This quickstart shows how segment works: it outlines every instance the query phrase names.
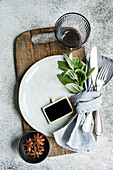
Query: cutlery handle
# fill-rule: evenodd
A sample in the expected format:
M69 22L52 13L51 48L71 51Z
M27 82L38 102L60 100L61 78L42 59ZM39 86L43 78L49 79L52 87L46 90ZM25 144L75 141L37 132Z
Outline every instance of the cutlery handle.
M95 129L95 133L97 136L101 136L103 132L102 120L98 109L95 113L95 127L94 131Z
M82 129L84 132L89 132L91 128L92 116L92 112L90 112L87 116L83 124Z

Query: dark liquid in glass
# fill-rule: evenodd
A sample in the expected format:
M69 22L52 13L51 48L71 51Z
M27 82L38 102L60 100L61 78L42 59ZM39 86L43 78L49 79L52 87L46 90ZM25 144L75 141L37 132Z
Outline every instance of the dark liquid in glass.
M63 44L71 48L73 48L79 45L80 43L80 34L76 29L72 28L67 28L69 29L66 29L65 33L64 31L62 42L63 40Z

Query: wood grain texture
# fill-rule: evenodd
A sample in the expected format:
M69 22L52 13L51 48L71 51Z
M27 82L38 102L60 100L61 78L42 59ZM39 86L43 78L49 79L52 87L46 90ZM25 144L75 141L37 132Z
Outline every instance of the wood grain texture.
M49 34L54 32L54 27L50 27L52 28L44 28L35 30L27 31L18 36L15 41L15 61L17 81L18 83L19 84L24 74L28 69L28 68L36 62L46 57L53 55L61 55L64 53L70 53L69 49L68 49L64 47L58 42L56 40L54 41L42 43L39 43L33 44L31 40L32 38L33 37L39 34L41 34L45 33ZM63 148L57 145L53 137L48 137L50 144L50 151L49 156L55 156L73 153L73 152ZM85 52L84 47L74 50L72 52L75 58L76 57L80 57L82 61L85 61ZM33 130L27 122L22 119L24 132L28 132L32 130Z

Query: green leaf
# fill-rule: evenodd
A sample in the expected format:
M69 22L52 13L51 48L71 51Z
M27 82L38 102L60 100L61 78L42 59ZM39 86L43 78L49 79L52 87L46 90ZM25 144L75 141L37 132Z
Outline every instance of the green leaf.
M71 67L72 71L74 69L74 65L73 61L69 58L67 54L64 54L64 57L70 69Z
M69 68L65 61L58 61L58 65L60 69L61 68L63 70L68 70Z
M65 72L64 72L60 74L57 74L57 76L61 83L65 85L69 83L71 83L75 82L66 75L65 76Z
M58 61L58 65L63 71L64 69L64 72L60 74L57 75L58 79L62 82L61 83L65 85L67 89L74 93L82 92L84 90L83 85L84 81L90 76L94 69L95 68L93 68L86 73L85 74L85 69L86 65L79 59L81 58L76 57L75 59L72 54L71 52L70 55L66 54L64 54L64 57L65 61Z
M73 83L67 83L69 84L65 85L68 90L74 93L75 93L81 92L85 89L77 84Z
M83 65L81 69L84 71L85 71L86 66L87 65L83 63Z
M82 69L78 69L74 71L76 72L74 73L76 73L78 77L79 85L82 86L84 82L87 78L86 74Z
M73 62L73 56L71 52L69 55L69 57Z
M83 62L81 62L80 58L76 57L74 63L74 68L76 69L80 69L84 66Z
M86 74L87 79L91 74L95 68L90 69Z
M70 70L66 71L65 75L67 75L73 80L77 80L78 82L78 78L77 75L74 71L69 69Z

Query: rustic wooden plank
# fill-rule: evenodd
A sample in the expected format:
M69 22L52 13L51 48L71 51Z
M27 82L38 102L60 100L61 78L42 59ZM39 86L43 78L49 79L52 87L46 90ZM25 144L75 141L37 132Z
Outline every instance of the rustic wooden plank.
M18 83L19 83L22 77L27 70L32 65L37 61L48 56L55 55L61 55L64 53L70 53L70 50L64 47L57 41L56 40L54 41L42 43L33 44L31 40L32 37L37 35L39 34L48 33L48 34L54 31L54 28L52 27L50 28L45 28L28 31L23 33L16 38L15 43L15 61L16 67L17 79ZM53 137L46 137L49 139L50 145L50 151L49 156L55 156L73 153L73 152L58 146ZM82 61L85 61L85 51L84 47L74 50L72 52L75 58L76 57L80 57ZM24 121L23 117L22 119L24 132L28 132L32 130L34 130Z
M30 38L31 40L31 37L30 32L26 32L22 34L16 39L16 63L17 73L17 77L19 80L22 76L30 66L34 63L35 63L33 52L32 44Z

